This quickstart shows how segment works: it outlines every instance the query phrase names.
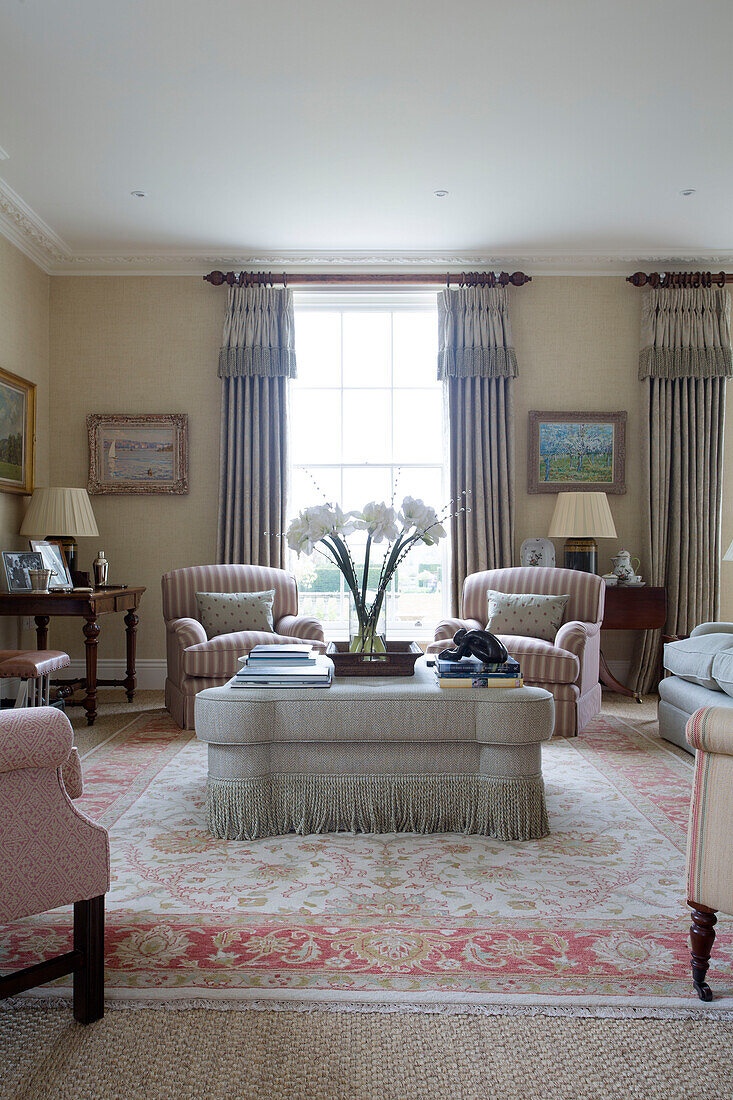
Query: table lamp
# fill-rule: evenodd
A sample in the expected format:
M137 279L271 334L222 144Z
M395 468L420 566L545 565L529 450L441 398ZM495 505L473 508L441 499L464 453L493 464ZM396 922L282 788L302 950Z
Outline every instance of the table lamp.
M602 492L560 492L558 496L549 531L549 537L565 537L564 558L564 567L592 573L597 573L597 538L617 538L616 531L606 494Z
M83 488L67 487L36 488L20 529L20 534L35 539L51 539L61 544L65 553L70 572L74 573L77 569L77 550L76 537L93 537L99 534L87 491Z

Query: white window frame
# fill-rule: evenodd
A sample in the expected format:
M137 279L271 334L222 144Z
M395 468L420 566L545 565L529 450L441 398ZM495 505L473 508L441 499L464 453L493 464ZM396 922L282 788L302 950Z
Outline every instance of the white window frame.
M437 312L437 291L428 291L397 287L386 290L382 287L373 289L293 290L295 313L310 311L341 312ZM446 442L444 437L442 463L438 466L435 462L395 463L388 461L371 463L292 463L292 468L306 468L313 471L317 480L318 469L327 470L362 469L370 465L391 468L393 472L398 468L404 472L414 469L440 469L442 500L448 500L448 475ZM399 640L431 641L438 620L421 621L419 626L409 623L397 624L388 620L387 629L389 637ZM449 571L450 563L449 538L440 541L442 573L442 617L449 615ZM348 631L348 621L333 620L323 624L327 640L337 640L345 637ZM341 427L342 434L344 429L343 404L343 376L340 390L342 406ZM394 390L392 369L393 365L390 360L390 387L378 387ZM341 577L341 589L343 594L344 583Z

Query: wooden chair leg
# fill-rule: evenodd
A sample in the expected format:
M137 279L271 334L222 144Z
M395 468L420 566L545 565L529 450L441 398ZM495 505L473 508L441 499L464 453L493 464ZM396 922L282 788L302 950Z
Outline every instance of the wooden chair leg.
M76 1020L85 1025L102 1018L104 1011L104 894L86 901L81 901L74 904L74 949L82 952L84 961L74 974L73 997L73 1013Z
M713 996L711 989L705 980L715 937L716 911L700 904L688 901L692 914L690 933L691 963L693 984L699 998L703 1001L711 1001Z

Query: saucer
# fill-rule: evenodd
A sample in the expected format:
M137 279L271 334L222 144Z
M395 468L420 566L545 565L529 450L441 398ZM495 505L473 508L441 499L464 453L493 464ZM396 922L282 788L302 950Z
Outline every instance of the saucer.
M626 587L642 587L646 585L646 582L642 581L640 582L626 582L621 586Z

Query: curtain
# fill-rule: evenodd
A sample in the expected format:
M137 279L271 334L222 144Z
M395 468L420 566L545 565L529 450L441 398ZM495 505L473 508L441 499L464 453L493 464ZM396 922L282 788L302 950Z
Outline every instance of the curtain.
M514 470L513 380L518 373L511 331L506 288L474 287L442 291L438 299L439 323L438 377L443 380L448 418L450 490L452 504L451 531L451 598L453 614L459 614L462 588L467 575L480 570L510 566L513 558L514 513Z
M257 287L230 287L218 373L222 380L218 538L218 561L222 563L248 563L280 568L285 566L285 539L288 475L288 379L296 375L292 290Z
M718 615L723 442L726 379L733 373L730 336L730 298L727 291L718 289L659 289L646 292L642 308L642 335L639 372L645 391L644 454L644 489L647 512L646 552L650 565L650 583L667 588L667 634L688 634L694 626ZM644 693L655 689L658 682L661 631L648 631L639 646L635 690Z

